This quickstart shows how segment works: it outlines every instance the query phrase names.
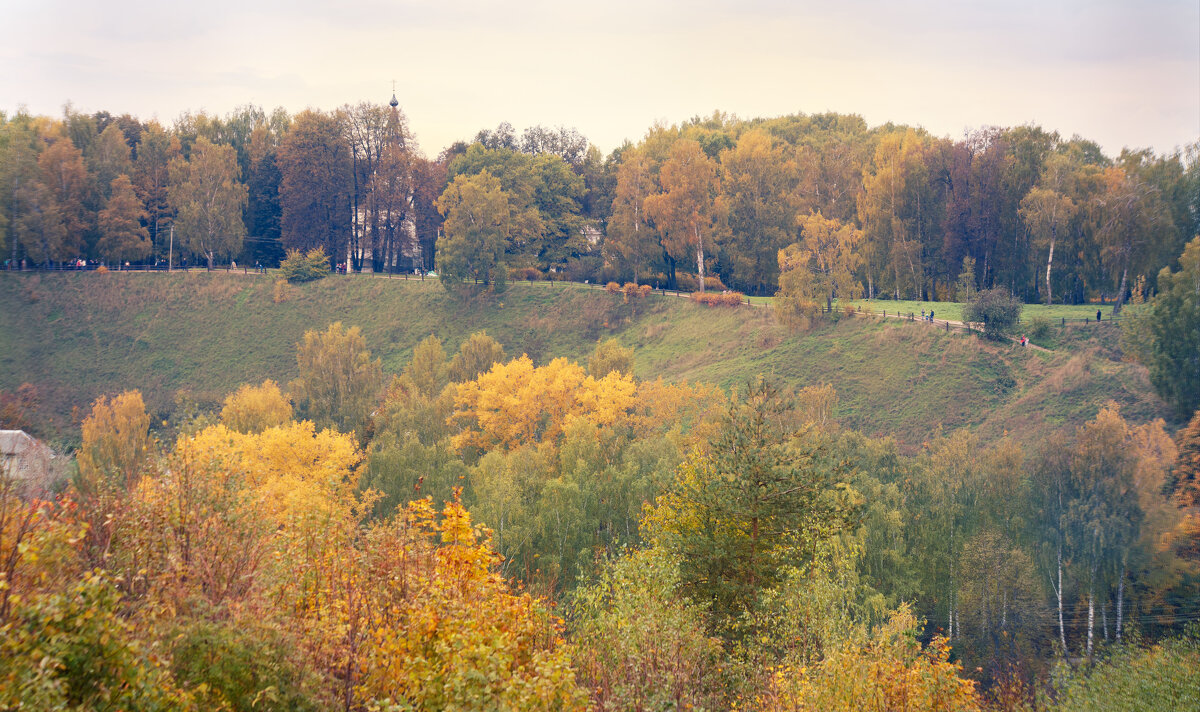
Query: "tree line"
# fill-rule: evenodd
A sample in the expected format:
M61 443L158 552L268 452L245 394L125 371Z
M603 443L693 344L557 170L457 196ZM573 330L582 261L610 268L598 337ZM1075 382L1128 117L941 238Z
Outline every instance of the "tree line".
M789 280L810 294L962 301L971 290L1004 287L1027 302L1111 300L1118 306L1135 290L1147 296L1155 290L1157 275L1200 230L1200 170L1196 144L1166 155L1127 149L1112 158L1084 137L1065 138L1034 125L980 129L955 140L903 125L868 126L860 117L833 113L744 120L718 113L669 126L653 126L638 144L625 143L606 157L575 130L532 127L519 134L507 123L455 143L431 160L421 155L399 107L362 103L332 111L270 112L248 105L222 118L200 113L182 115L170 127L104 112L86 116L67 107L61 119L17 113L0 121L1 218L10 256L42 263L89 257L115 261L162 258L174 225L180 252L208 262L235 257L276 263L286 250L321 247L351 270L441 269L454 281L504 282L511 275L636 282L683 289L723 286L767 296Z

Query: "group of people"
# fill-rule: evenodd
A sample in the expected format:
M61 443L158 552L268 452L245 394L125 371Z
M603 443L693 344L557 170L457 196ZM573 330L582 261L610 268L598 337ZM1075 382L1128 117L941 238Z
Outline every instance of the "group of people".
M921 312L921 317L923 321L927 321L931 323L934 321L934 312L931 308L927 315L923 308Z

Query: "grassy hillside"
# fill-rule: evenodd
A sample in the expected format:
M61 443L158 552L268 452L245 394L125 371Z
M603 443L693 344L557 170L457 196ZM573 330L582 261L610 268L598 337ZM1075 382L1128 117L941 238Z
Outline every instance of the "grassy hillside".
M468 334L484 328L502 342L512 356L526 351L539 363L558 356L584 360L599 338L613 336L636 349L638 377L707 381L730 387L759 373L772 373L795 386L831 382L838 390L840 421L870 434L891 434L912 447L943 428L974 427L987 435L1033 435L1083 422L1110 398L1121 404L1126 417L1141 421L1165 414L1140 367L1109 359L1102 328L1115 338L1115 326L1096 326L1081 343L1059 334L1060 351L1040 352L944 332L925 324L850 318L796 335L777 325L768 309L744 307L736 310L704 308L679 298L656 296L624 303L621 297L577 285L557 283L514 284L504 294L466 299L448 295L438 283L359 277L337 277L290 288L278 303L270 277L200 272L188 274L0 274L0 389L10 391L25 381L37 384L42 400L41 415L61 434L70 433L73 408L84 412L94 397L130 388L141 388L151 408L166 414L180 388L202 403L215 404L240 383L272 378L284 384L296 376L295 345L306 329L323 328L333 321L359 326L387 372L399 372L418 340L435 333L453 350Z

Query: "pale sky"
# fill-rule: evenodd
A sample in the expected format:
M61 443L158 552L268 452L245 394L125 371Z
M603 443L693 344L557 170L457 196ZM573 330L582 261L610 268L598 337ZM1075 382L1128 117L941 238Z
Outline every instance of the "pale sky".
M1200 0L921 0L917 1L655 0L540 1L288 0L130 0L108 3L56 0L0 0L0 110L59 116L68 100L79 112L106 110L169 123L187 109L223 115L238 105L282 106L290 112L391 99L392 85L423 151L432 157L450 143L507 120L519 131L529 125L575 127L606 153L626 139L637 142L655 122L671 124L718 110L744 118L830 111L862 115L870 126L890 122L924 127L935 135L958 138L971 128L1032 124L1097 141L1112 156L1127 146L1165 153L1200 139Z

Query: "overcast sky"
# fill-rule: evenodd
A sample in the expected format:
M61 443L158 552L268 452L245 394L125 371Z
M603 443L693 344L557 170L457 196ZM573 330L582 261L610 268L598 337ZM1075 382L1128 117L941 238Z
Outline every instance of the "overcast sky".
M169 123L186 109L221 114L247 103L296 111L391 99L392 85L425 154L434 155L450 143L507 120L519 130L534 124L575 127L606 153L627 139L637 141L655 121L670 124L718 110L745 118L829 111L861 114L870 125L891 122L922 126L936 135L959 138L968 129L1029 123L1098 141L1111 156L1124 147L1149 147L1163 153L1200 139L1200 0L955 0L818 2L775 0L597 0L589 4L557 0L449 0L418 2L411 0L209 0L184 4L165 0L129 0L113 3L54 0L0 0L5 20L0 38L0 110L59 115L68 100L79 111L106 110Z

